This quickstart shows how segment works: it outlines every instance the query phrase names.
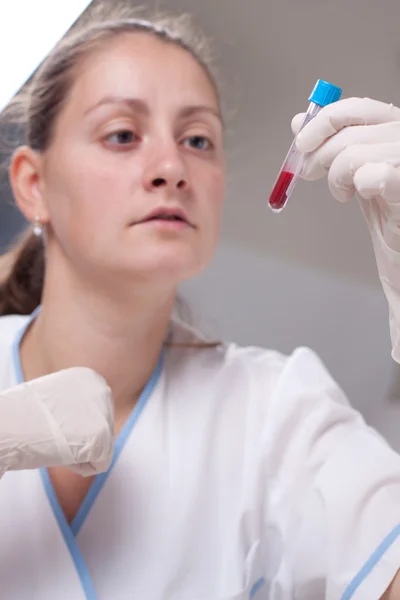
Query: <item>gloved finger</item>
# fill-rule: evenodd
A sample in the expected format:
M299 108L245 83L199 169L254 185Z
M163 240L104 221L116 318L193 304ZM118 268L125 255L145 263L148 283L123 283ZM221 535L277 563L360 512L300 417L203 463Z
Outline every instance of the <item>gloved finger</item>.
M389 248L396 253L400 261L400 169L386 163L365 163L354 175L354 184L359 202L365 216L371 232L374 249L379 263L379 256L385 248ZM379 242L380 233L385 243Z
M386 163L395 166L399 166L400 162L400 143L386 143L388 144L362 145L357 145L349 146L338 155L334 160L328 174L328 182L329 188L333 196L338 200L342 202L346 202L354 196L355 192L354 178L357 170L367 163Z
M89 368L75 367L46 376L48 389L42 386L40 398L43 409L47 410L48 418L59 449L61 449L61 442L72 454L73 459L64 460L64 464L82 475L93 475L107 470L111 463L113 455L113 405L111 391L103 378L97 373ZM29 386L33 382L29 382L25 385Z
M355 189L361 198L367 200L371 200L375 198L383 198L388 204L400 206L400 169L386 162L382 163L364 163L356 172L353 179Z
M102 377L90 369L82 367L74 367L20 384L0 394L0 473L3 466L7 470L16 470L38 468L45 466L76 466L76 470L85 474L95 474L100 471L106 470L111 463L113 455L113 430L114 426L112 397L110 388Z
M291 124L291 128L294 135L296 136L299 132L302 125L303 124L306 113L299 113L293 117Z
M300 152L308 153L313 151L317 148L326 140L346 127L358 125L375 125L400 120L400 109L390 104L366 98L349 98L331 104L323 108L314 119L311 120L297 136L297 147Z
M336 157L347 147L359 144L373 145L384 143L400 142L400 121L369 126L356 126L345 128L330 138L316 150L307 155L302 169L301 177L309 181L313 181L321 178L326 175Z

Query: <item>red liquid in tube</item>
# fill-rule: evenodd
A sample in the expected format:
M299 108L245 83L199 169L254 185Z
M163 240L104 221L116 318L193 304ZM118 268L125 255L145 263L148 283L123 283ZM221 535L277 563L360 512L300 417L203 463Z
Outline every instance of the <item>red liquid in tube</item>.
M287 194L286 193L293 179L294 175L293 173L286 171L282 171L279 176L277 181L273 189L269 199L269 203L272 209L276 210L280 210L285 206L287 198Z

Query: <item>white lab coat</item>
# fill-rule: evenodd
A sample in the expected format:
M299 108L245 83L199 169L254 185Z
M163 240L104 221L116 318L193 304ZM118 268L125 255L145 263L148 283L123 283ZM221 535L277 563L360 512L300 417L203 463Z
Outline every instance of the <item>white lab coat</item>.
M98 476L71 527L66 523L45 470L8 472L0 482L0 600L190 600L378 600L400 567L400 459L348 404L316 355L308 349L297 349L289 359L273 351L225 345L214 349L165 348L156 370L117 441L113 465L107 474ZM30 318L3 316L0 320L0 391L21 382L18 344ZM198 334L176 322L171 329L172 340L191 340Z

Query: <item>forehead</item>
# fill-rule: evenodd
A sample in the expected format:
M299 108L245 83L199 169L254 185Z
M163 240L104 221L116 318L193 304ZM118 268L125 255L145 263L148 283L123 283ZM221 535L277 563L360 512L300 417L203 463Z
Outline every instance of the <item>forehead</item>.
M105 46L90 53L82 62L78 70L72 94L82 107L100 100L102 96L112 95L117 96L140 96L149 102L159 103L178 102L182 104L200 102L209 104L211 107L218 108L218 100L216 92L205 69L189 52L171 43L165 42L145 33L122 34L118 39L110 40Z

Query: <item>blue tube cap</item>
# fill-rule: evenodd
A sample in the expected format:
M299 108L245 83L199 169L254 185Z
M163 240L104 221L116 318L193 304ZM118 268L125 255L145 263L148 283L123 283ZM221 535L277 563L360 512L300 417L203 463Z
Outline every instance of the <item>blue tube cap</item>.
M318 80L309 99L309 101L314 103L322 107L337 101L340 99L342 93L342 89L328 82L322 80Z

